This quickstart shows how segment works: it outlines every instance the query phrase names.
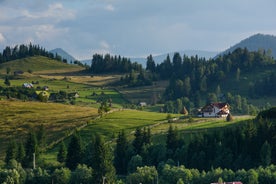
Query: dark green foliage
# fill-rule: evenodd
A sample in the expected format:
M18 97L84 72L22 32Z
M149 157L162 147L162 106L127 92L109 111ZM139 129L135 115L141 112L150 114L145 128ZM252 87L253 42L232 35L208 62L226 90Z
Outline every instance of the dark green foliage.
M9 163L12 159L16 159L17 153L17 145L15 141L16 140L12 140L9 144L7 149L6 152L5 163L8 164L9 164Z
M91 184L93 181L93 177L92 179L93 173L93 169L89 167L88 167L85 165L78 165L74 172L72 172L71 183L74 184L80 184L78 183L85 184Z
M141 167L143 164L143 160L141 156L137 154L137 155L132 156L128 164L128 173L132 173L136 171L137 167Z
M215 59L210 59L206 61L204 58L182 56L184 57L182 59L178 52L174 54L172 63L169 62L169 58L159 65L156 66L156 74L160 76L163 79L170 79L169 85L166 89L164 95L165 100L175 102L178 98L187 97L192 100L197 107L203 106L202 102L207 102L225 101L225 94L228 91L222 91L225 86L224 82L226 78L234 78L238 86L241 82L241 74L249 74L250 70L271 66L271 68L275 68L275 61L268 55L262 52L250 52L246 49L241 49L239 48L231 53L218 57ZM266 95L271 96L275 95L275 76L274 72L267 74L263 78L253 82L250 89L248 89L248 94L242 94L246 96L254 96ZM242 106L242 96L233 104L228 102L233 107L232 111L240 113L244 113L248 114L248 104L243 102L247 107ZM165 65L168 66L166 71L164 71Z
M27 88L17 87L5 87L7 88L0 86L0 95L2 96L6 96L8 98L16 98L22 100L30 100L35 98L35 90L31 88L32 89Z
M143 135L142 131L140 127L136 128L134 135L135 137L132 143L133 146L136 153L136 154L140 154L142 149L143 143L144 143L143 140Z
M127 179L127 183L139 183L150 184L154 183L158 181L157 176L158 178L158 174L156 168L152 166L151 167L147 166L143 166L145 167L138 167L136 172L132 173L133 174L128 175Z
M60 145L57 157L57 162L58 160L61 164L62 163L66 161L66 159L67 154L66 147L63 141L60 143Z
M271 148L270 144L266 141L265 141L261 148L260 154L261 164L261 165L266 167L267 166L271 163Z
M121 58L121 56L111 56L108 54L105 55L105 56L98 54L94 54L92 59L91 70L92 73L127 73L132 71L132 70L136 71L140 71L142 68L142 66L136 63L131 63L130 59L125 58Z
M116 169L117 173L118 174L120 175L128 173L127 172L127 164L128 162L127 157L127 153L128 145L127 138L124 131L120 132L119 131L118 137L116 141L116 146L114 154L115 158L114 159L114 165Z
M82 148L80 136L79 137L78 133L74 133L68 146L67 153L66 161L66 165L69 169L74 170L77 166L82 160L83 150Z
M174 154L175 151L179 145L179 138L178 134L177 129L172 127L172 125L170 125L167 135L166 144L167 152L169 159L170 157L170 156Z
M18 146L17 155L16 160L20 163L22 163L25 157L25 148L22 141L21 140Z
M28 135L27 140L25 144L25 157L22 164L23 164L24 167L33 167L33 163L34 157L35 156L36 160L39 156L38 145L36 136L35 132L31 131L30 131Z
M42 124L38 126L37 133L37 141L39 149L39 152L42 152L44 149L46 145L46 132L45 128L43 124Z
M276 107L272 107L274 108L271 108L267 110L263 111L258 114L257 119L276 119Z
M53 183L64 184L68 184L70 182L71 178L71 171L67 168L62 168L58 169L55 169L55 170L52 175L52 181Z
M146 70L150 71L150 72L154 73L156 69L156 66L154 61L152 55L151 55L147 57Z
M92 163L93 173L93 183L97 184L99 183L103 183L103 180L105 180L105 183L113 183L115 179L115 169L113 165L113 156L111 152L110 147L107 146L109 145L105 145L102 138L98 134L95 139L94 145L94 149L92 157L93 161Z

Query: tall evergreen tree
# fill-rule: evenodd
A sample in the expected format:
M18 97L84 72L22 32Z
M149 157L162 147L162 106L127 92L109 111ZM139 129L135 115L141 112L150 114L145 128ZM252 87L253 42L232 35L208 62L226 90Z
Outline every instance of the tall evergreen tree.
M153 73L153 71L154 73L156 69L155 66L156 68L155 63L153 59L152 55L148 56L147 59L146 70L147 70Z
M36 159L39 156L38 147L36 135L32 130L31 132L29 132L25 146L25 157L23 163L24 166L26 167L30 167L34 166L32 165L34 160L34 155Z
M127 166L128 162L127 159L127 154L128 144L126 136L124 131L120 132L119 133L118 138L116 142L115 154L114 162L117 173L118 174L126 174L127 172Z
M21 140L18 146L17 156L16 160L21 163L22 163L25 157L25 149L22 141Z
M66 147L63 141L62 141L60 145L57 157L57 162L58 160L61 164L62 163L66 161L67 150L66 152Z
M177 130L175 127L174 130L171 124L168 130L166 142L166 147L168 152L171 153L169 152L175 153L173 152L177 149L179 141L179 140L177 132Z
M271 162L271 148L270 144L266 141L265 141L261 148L260 152L261 164L264 166L268 166Z
M137 127L134 135L135 137L132 144L136 153L136 154L140 154L142 149L143 143L143 135L140 127L138 127L138 129Z
M82 149L80 136L76 133L74 133L68 146L67 152L66 165L69 169L74 170L77 166L80 162L81 164L82 156Z
M95 184L104 183L114 183L115 177L115 169L113 165L113 159L112 154L110 150L111 148L106 144L104 144L103 139L102 140L101 136L97 135L95 140L94 147L93 162L93 166L92 168L94 169L93 176L93 180Z
M143 131L142 135L143 133L143 144L147 144L146 145L151 143L151 132L149 126L148 128L144 127Z
M9 163L12 159L16 159L17 153L17 145L15 141L16 140L12 140L9 144L7 149L6 151L6 155L5 160L6 164L10 164Z

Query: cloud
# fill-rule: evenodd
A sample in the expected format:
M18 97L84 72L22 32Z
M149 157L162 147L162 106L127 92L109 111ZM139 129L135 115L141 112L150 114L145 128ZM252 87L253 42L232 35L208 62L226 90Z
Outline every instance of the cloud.
M100 45L102 49L109 49L110 48L109 44L105 41L104 40L100 42Z
M105 6L105 10L110 11L114 11L115 9L113 5L111 4L109 4Z
M5 38L1 32L0 34L0 43L4 42L5 40Z
M42 11L38 11L30 12L30 11L25 9L23 10L22 11L22 16L26 18L33 19L52 19L53 22L59 22L65 20L71 20L75 18L75 13L74 11L69 9L65 9L61 3L54 3L49 5L47 10L40 12Z

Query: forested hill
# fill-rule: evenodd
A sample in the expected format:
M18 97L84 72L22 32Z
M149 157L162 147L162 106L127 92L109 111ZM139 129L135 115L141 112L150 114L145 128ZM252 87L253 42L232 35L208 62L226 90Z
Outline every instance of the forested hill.
M220 55L228 54L229 52L233 52L235 49L240 48L246 48L250 51L257 51L260 49L262 49L270 52L271 50L271 54L275 59L276 57L276 36L270 35L258 34L256 34L252 36L243 40L239 43L236 44L225 51L219 54Z
M61 56L60 56L57 54L54 55L54 54L45 50L46 49L38 45L34 45L31 43L28 45L20 44L22 45L17 45L13 47L7 46L5 49L4 48L2 54L0 51L0 64L6 62L18 59L22 59L27 57L38 56L43 56L60 61L62 60Z

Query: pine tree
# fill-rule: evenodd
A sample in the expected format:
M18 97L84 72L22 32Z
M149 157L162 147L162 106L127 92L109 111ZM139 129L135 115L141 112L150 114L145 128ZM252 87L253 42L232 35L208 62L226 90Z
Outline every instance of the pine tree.
M147 128L145 127L144 127L143 131L142 135L143 133L143 144L145 144L146 145L151 143L151 133L150 128L145 129Z
M95 184L102 183L113 183L115 179L115 169L113 165L113 158L110 149L106 143L105 145L101 137L102 136L97 135L95 141L94 145L93 162L93 166L92 168L94 169L93 176L93 180Z
M136 153L136 154L140 154L142 149L143 143L143 135L141 130L142 129L138 127L136 130L134 135L135 137L132 144Z
M46 133L45 128L43 124L42 124L38 127L37 136L37 140L39 148L40 153L44 148L46 144Z
M270 144L266 141L265 141L261 148L260 152L261 164L266 167L267 166L271 163L271 148Z
M117 142L115 150L115 154L114 162L116 170L118 174L126 174L127 172L127 153L128 145L126 136L124 132L124 131L120 132L119 133L118 138L116 142Z
M59 161L61 163L65 162L66 160L67 151L66 153L66 147L63 141L62 141L60 145L59 150L57 157L57 161Z
M17 151L17 146L15 141L13 139L9 144L7 149L6 151L6 155L5 160L6 164L10 164L9 163L12 159L16 159Z
M17 156L16 160L21 163L22 163L25 157L25 149L22 141L21 141L18 146Z
M66 165L69 169L74 170L81 161L82 157L82 149L80 136L76 133L72 136L72 137L70 142L68 146L67 152Z
M177 133L176 127L174 130L171 124L170 126L167 134L166 145L168 151L171 150L173 152L177 149L179 140Z
M38 152L38 148L36 136L34 132L32 131L30 132L29 132L27 140L25 146L25 157L23 163L24 166L27 167L31 167L33 162L34 156L34 154L36 158L39 156Z

